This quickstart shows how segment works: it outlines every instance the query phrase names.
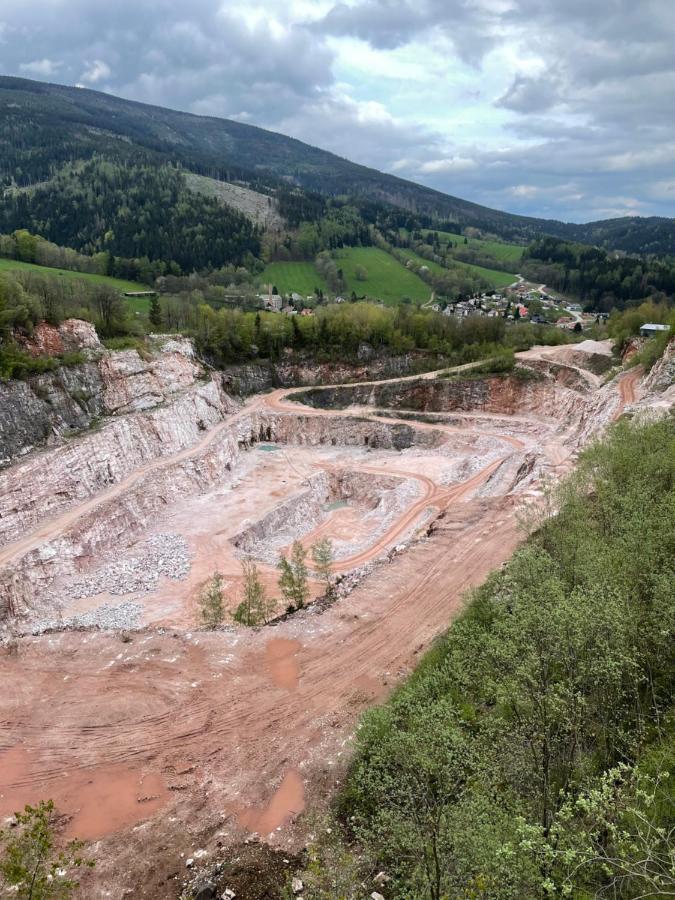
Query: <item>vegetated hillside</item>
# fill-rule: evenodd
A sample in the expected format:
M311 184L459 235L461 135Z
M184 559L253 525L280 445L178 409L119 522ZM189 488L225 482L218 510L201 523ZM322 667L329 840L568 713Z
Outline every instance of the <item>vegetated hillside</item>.
M525 240L546 232L577 240L591 239L600 244L638 252L669 252L675 242L675 221L633 218L578 226L493 210L351 162L283 135L233 121L192 115L133 102L90 90L42 83L13 77L0 77L0 184L26 186L49 180L60 167L74 160L89 159L95 154L120 160L180 163L187 170L225 180L241 179L266 193L290 181L308 190L331 196L352 195L368 200L387 203L434 219L476 226L507 237Z
M377 879L390 899L482 897L497 900L556 897L603 897L624 898L670 896L675 889L673 870L673 698L672 631L675 608L675 420L671 417L649 425L618 423L605 441L584 452L577 472L559 494L559 515L545 520L528 544L476 591L466 611L387 703L367 713L357 734L356 754L339 802L337 826L321 829L304 879L307 898L325 897L338 884L340 896L360 896L359 886Z
M177 264L182 270L214 268L227 263L240 264L259 253L260 244L255 227L247 217L212 198L188 190L183 173L169 166L92 159L80 165L65 167L40 190L9 192L0 206L0 233L10 233L28 225L49 241L89 254L105 251L112 255L130 258L145 256Z
M670 304L675 296L675 258L651 259L620 257L597 248L547 237L534 242L527 248L520 271L530 279L543 282L554 289L577 297L584 301L588 308L608 312L615 308L620 309L635 305L637 301L651 297L666 300Z
M566 226L559 230L554 226L549 233L587 244L597 245L607 249L619 249L628 253L662 255L675 255L675 230L672 219L661 217L626 217L622 218L571 226Z
M458 260L450 265L452 267L463 267L482 278L496 288L502 288L511 285L516 279L516 274L514 273L490 269L477 264L462 262ZM428 267L432 271L439 275L443 275L448 269L437 262L428 259L411 250L400 251L415 263L419 265Z

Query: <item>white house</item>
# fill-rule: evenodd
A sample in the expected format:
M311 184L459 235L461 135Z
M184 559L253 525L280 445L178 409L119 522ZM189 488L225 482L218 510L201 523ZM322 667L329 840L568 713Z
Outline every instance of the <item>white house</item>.
M656 334L670 331L670 325L654 323L645 323L640 328L640 335L644 337L654 337Z

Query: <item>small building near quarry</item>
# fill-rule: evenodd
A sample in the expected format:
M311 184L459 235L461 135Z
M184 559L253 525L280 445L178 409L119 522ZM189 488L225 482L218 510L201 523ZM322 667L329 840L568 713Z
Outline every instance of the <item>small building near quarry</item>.
M654 323L645 323L640 328L640 336L645 337L653 337L662 332L666 332L670 331L670 325Z

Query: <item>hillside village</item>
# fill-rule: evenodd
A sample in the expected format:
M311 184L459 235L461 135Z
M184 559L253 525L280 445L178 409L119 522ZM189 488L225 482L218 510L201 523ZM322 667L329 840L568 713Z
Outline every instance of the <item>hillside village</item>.
M500 292L483 292L456 302L437 301L433 298L421 306L446 316L462 319L472 317L503 318L511 322L522 320L537 324L554 324L561 329L579 331L607 318L606 314L583 313L581 304L559 297L555 297L547 291L546 285L536 286L522 279ZM328 301L319 301L315 294L304 296L295 291L285 294L279 294L271 283L265 292L256 294L256 306L264 311L286 315L312 316L317 302L340 304L350 301L339 295Z

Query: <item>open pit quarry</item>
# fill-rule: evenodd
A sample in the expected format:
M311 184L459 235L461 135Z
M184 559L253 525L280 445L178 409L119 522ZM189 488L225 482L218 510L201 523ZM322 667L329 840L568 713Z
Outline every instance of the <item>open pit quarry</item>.
M541 498L545 487L572 469L577 452L627 409L644 413L673 406L673 348L645 379L638 368L611 377L611 345L593 342L527 351L512 374L438 373L318 388L281 388L236 401L226 390L229 380L199 363L189 342L175 337L155 338L149 353L105 351L84 324L68 323L61 337L80 341L90 359L76 370L2 387L0 502L0 680L0 815L7 816L25 803L53 797L65 836L86 839L97 867L83 877L82 897L179 897L189 857L204 868L253 834L290 854L304 842L302 811L335 786L361 710L386 696L462 608L464 593L507 559L524 536L523 513ZM332 538L338 596L252 630L230 623L213 632L200 628L197 600L201 588L216 570L223 574L227 606L233 611L242 596L242 557L254 557L270 594L277 594L275 561L298 538L308 545L322 535ZM319 581L311 581L313 598L321 594Z

